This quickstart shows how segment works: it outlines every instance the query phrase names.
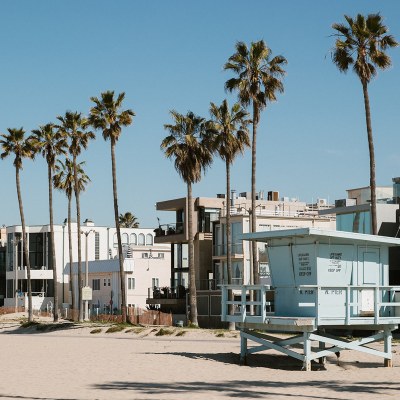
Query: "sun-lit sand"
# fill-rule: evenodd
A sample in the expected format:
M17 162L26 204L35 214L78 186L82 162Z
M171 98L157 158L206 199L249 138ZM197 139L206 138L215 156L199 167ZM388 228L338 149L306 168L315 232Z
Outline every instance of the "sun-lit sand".
M240 341L238 333L174 328L163 328L174 331L172 335L155 336L160 327L126 329L122 332L106 333L108 326L88 326L64 325L64 329L38 331L35 327L21 328L19 317L1 316L0 321L1 364L0 369L0 399L182 399L266 398L275 399L365 399L400 398L400 343L395 340L393 344L394 368L384 368L382 359L356 352L342 351L338 366L336 357L329 357L325 369L320 369L316 363L312 372L301 371L301 363L295 360L271 351L250 355L247 366L239 366ZM102 330L98 333L91 333L95 328Z

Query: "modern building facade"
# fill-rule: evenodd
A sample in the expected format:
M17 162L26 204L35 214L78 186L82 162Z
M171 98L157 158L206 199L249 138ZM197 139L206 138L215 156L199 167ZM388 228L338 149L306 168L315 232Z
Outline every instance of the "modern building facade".
M335 207L328 210L320 210L319 214L323 216L332 215L336 215L336 230L357 233L372 234L371 213L370 186L347 190L347 199L335 200ZM400 177L392 178L393 186L380 186L376 188L377 202L376 206L378 235L392 237L400 237L400 212L399 208L400 200ZM400 250L397 246L389 249L389 281L391 285L400 285Z
M240 284L249 282L250 274L250 248L239 240L239 235L249 232L251 212L251 198L250 193L232 194L231 204L226 204L225 195L221 194L214 198L197 197L193 199L194 205L193 227L194 237L194 259L198 305L199 324L205 326L201 319L210 318L220 322L221 302L219 287L227 279L225 231L226 227L226 213L230 211L231 219L232 249L232 262L234 282ZM309 205L296 199L279 198L279 192L269 192L266 200L261 192L256 203L257 230L266 230L287 229L295 227L318 227L324 229L335 229L335 218L331 216L318 216L318 210L329 207L326 201L322 199L315 204ZM187 197L159 202L156 205L157 211L170 212L170 223L161 223L156 231L155 243L171 243L171 287L176 294L178 286L188 288L188 238L187 213L188 208ZM165 308L184 310L184 299L164 299L148 298L148 304L160 304ZM259 270L268 284L268 261L265 250L260 246L258 256Z
M51 254L50 225L27 226L27 236L30 262L31 266L31 282L33 298L33 308L42 309L53 302L53 268ZM27 273L22 244L22 226L17 226L6 227L6 252L5 293L4 306L27 306ZM112 260L118 256L116 229L111 227L97 226L90 220L86 220L81 226L82 260L82 267L85 267L85 254L88 254L88 261ZM160 263L165 270L165 275L169 277L170 251L169 247L161 246L154 243L154 230L143 228L121 228L123 250L127 257L133 253L145 257L145 254L165 254ZM70 304L69 268L66 268L69 258L69 251L68 228L66 222L62 225L55 225L55 247L59 301L59 306ZM78 257L77 242L77 224L72 221L72 243L73 261L77 261ZM135 288L143 287L142 291L147 290L151 285L151 281L138 279L135 283ZM153 276L161 280L165 280L161 275L159 277ZM115 304L120 307L118 299ZM137 262L139 267L142 262ZM132 252L128 249L136 249Z

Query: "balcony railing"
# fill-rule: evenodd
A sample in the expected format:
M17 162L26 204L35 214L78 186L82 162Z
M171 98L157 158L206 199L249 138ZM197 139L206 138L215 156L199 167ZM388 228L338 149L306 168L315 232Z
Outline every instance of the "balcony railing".
M215 279L206 279L202 280L196 280L196 290L220 290L222 285L227 284L227 280ZM239 285L243 284L243 278L232 278L232 284L235 285Z
M172 223L160 225L159 228L155 229L155 236L158 237L173 235L180 234L184 233L184 226L182 222L178 222L180 223Z
M187 290L184 286L180 285L176 287L160 287L148 288L148 298L151 299L185 299L187 291Z
M263 209L256 205L255 216L278 217L301 218L311 218L328 219L332 218L331 216L319 215L317 211L311 210L286 210L278 209L280 210ZM230 208L230 216L240 215L247 216L249 215L249 211L247 208L239 206ZM226 209L222 209L220 213L220 217L226 217Z
M214 245L213 248L213 256L226 256L227 250L227 246L226 244L223 244L219 245ZM231 244L231 254L238 254L242 255L243 253L243 243L233 243L235 244Z

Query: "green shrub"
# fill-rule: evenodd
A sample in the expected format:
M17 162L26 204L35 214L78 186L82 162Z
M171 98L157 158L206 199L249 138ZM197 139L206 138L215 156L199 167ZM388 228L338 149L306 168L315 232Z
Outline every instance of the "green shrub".
M102 329L101 328L98 328L91 330L90 333L93 334L101 333L102 331Z

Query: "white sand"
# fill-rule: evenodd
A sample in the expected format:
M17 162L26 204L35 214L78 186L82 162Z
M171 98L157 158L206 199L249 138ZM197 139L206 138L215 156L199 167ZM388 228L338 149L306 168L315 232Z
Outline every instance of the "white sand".
M301 371L301 362L272 351L249 355L249 366L239 366L240 341L238 334L225 333L225 337L217 337L215 331L187 330L184 336L175 336L181 329L173 328L174 336L155 337L151 327L138 332L105 333L105 326L100 334L89 334L93 327L67 329L48 332L38 332L35 328L23 329L18 327L19 321L4 321L4 316L0 322L0 399L191 399L225 399L234 398L265 399L371 399L400 398L400 342L393 343L394 368L384 368L382 359L352 351L342 351L338 367L335 357L329 357L325 370Z

